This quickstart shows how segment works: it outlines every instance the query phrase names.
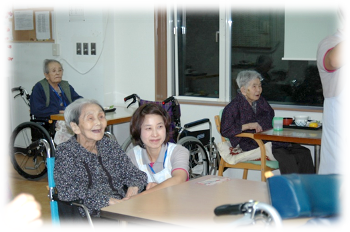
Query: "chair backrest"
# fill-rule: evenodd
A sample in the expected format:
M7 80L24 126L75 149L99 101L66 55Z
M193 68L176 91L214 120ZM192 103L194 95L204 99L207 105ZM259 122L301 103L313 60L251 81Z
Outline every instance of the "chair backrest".
M220 128L221 130L221 120L219 115L215 115L214 117L217 130L221 136ZM221 135L222 142L226 141L226 138L225 138L222 136Z
M321 175L313 174L289 174L285 175L274 176L267 179L268 191L272 205L278 211L282 218L315 217L322 217L339 215L340 211L340 186L341 176L336 174Z
M221 121L221 119L223 110L222 108L219 112L219 115L215 115L214 117L216 125L217 130L221 136ZM222 136L221 137L222 141L222 142L229 141L229 139Z

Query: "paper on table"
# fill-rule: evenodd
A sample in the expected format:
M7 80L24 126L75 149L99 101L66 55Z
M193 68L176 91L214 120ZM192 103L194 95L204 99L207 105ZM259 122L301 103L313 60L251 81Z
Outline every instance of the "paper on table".
M230 180L230 178L211 178L206 180L198 182L197 182L198 184L207 185L213 185L224 182Z

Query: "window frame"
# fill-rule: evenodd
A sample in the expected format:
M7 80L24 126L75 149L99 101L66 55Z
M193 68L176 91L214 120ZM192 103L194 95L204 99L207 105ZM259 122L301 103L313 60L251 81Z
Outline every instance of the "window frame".
M175 61L177 58L175 50L176 50L176 37L175 35L176 29L174 13L177 9L176 5L172 7L155 8L155 13L155 64L155 68L156 72L155 81L156 88L155 97L156 100L161 101L165 99L163 96L175 96L181 104L220 106L225 106L231 101L230 97L231 75L231 57L230 53L225 51L230 51L231 45L231 39L225 39L227 35L231 35L231 23L232 25L230 8L222 5L220 5L220 33L224 32L224 36L219 36L220 41L219 64L219 98L212 98L177 96L176 83L178 81ZM323 112L323 107L295 105L272 104L271 105L274 110L296 111L307 112ZM164 48L164 40L158 38L166 38L166 48ZM167 68L160 69L160 67L164 67L165 63ZM162 17L158 17L161 13ZM163 25L160 27L156 26L158 25ZM220 62L224 58L224 62Z

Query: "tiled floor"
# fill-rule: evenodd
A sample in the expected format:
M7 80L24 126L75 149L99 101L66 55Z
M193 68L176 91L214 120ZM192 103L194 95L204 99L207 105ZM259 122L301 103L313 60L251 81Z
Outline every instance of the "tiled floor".
M8 167L9 177L9 181L11 185L10 189L13 196L15 196L19 194L20 193L29 193L33 195L37 201L41 204L42 212L42 218L44 221L44 225L50 225L51 223L51 219L50 204L49 202L47 186L48 186L47 177L45 177L42 179L37 181L33 181L27 180L20 176L15 170L10 163Z

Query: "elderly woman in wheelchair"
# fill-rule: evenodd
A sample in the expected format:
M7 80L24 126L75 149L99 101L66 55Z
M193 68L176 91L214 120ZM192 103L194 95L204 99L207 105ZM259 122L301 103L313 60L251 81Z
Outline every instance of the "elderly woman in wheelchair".
M89 212L92 217L99 217L101 208L126 200L142 191L147 184L147 175L136 167L126 155L117 142L106 137L104 134L107 123L103 107L97 102L93 100L79 99L69 105L66 109L64 115L66 123L73 131L75 135L65 142L57 146L54 174L59 200L66 201L82 200L84 205L89 209ZM79 208L80 215L84 217L86 212Z
M34 121L44 121L43 125L54 139L55 143L58 144L66 140L71 136L71 132L66 127L63 121L58 121L53 124L45 122L54 114L63 113L65 109L69 104L77 99L82 98L67 81L62 80L63 74L63 69L62 65L59 61L52 59L45 59L43 63L43 70L45 78L44 78L36 83L33 88L30 97L30 109L31 115Z

